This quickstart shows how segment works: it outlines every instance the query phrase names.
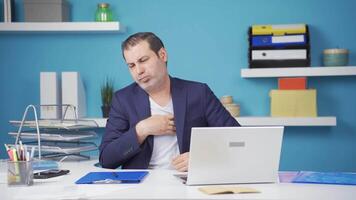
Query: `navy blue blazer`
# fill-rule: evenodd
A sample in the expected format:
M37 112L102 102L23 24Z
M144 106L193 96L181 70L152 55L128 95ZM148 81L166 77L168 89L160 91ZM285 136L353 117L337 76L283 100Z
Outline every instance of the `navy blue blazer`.
M113 98L106 129L101 142L99 161L103 168L116 168L120 166L125 169L147 169L151 158L153 147L153 136L148 136L141 145L138 142L135 126L138 122L151 116L149 100L148 95L138 84L134 83L116 92ZM231 116L206 84L174 78L170 78L171 82L171 91L177 139L180 153L189 152L192 127L208 127L231 126L240 126L238 122Z

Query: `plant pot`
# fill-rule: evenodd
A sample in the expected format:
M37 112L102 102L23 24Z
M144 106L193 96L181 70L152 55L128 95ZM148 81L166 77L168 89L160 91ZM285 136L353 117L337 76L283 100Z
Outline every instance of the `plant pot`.
M102 114L104 118L108 118L110 109L110 106L101 106L102 112Z

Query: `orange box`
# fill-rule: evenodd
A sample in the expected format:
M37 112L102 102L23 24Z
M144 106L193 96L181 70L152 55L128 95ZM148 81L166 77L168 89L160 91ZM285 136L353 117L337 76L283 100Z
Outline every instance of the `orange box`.
M307 78L305 77L299 77L297 78L279 78L278 81L278 89L283 90L303 90L307 89L306 82L307 82Z

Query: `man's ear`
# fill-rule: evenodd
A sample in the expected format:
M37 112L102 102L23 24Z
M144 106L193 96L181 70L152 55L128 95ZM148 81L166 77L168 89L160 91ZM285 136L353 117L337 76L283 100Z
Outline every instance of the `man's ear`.
M168 58L167 52L165 48L163 47L159 50L158 54L160 59L161 59L165 62L167 62Z

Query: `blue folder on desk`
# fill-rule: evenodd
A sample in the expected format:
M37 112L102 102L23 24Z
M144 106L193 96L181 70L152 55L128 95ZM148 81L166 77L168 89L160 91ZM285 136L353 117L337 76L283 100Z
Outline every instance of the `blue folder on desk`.
M301 171L303 172L299 172L293 180L292 182L295 183L307 183L326 184L330 184L351 185L356 185L356 173L336 172L305 172Z
M75 182L77 184L106 184L125 183L138 183L142 181L144 177L148 174L148 171L118 171L120 172L114 171L116 172L91 172L87 174Z

